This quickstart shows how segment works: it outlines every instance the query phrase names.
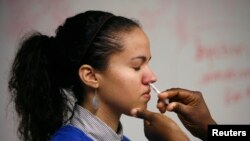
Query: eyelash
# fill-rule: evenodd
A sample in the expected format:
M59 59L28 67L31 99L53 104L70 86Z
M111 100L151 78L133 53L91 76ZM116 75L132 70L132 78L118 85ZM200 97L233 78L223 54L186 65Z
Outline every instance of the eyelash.
M140 67L135 67L134 70L136 71L138 71L142 68Z

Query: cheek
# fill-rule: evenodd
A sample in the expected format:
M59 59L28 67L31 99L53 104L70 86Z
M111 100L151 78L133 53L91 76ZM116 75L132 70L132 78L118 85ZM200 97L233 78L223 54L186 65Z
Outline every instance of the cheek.
M135 107L144 107L148 103L146 102L141 100L141 96L143 92L142 89L142 79L141 75L130 68L123 68L125 69L119 68L121 69L112 69L108 75L105 75L104 84L102 90L103 88L104 95L103 93L104 99L107 103L108 101L111 106L111 107L115 107L117 110L121 110L121 113L129 114L131 109Z
M130 71L121 70L118 72L113 73L113 77L111 78L109 83L113 90L114 95L118 96L121 100L127 101L131 100L136 97L137 97L138 93L140 92L140 88L141 80L139 75L134 73Z

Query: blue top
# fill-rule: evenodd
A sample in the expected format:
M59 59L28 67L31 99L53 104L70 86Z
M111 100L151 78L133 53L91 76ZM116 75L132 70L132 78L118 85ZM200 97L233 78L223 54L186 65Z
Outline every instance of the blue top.
M62 127L61 127L52 137L50 141L94 141L89 137L81 130L71 125L66 125ZM123 140L121 141L130 141L127 137L123 136Z

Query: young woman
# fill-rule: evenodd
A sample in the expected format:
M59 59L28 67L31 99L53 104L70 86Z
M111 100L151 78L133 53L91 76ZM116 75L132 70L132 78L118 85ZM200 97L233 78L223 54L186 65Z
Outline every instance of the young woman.
M21 46L16 55L12 68L9 86L17 112L20 117L20 122L18 130L21 139L27 141L43 141L47 140L58 141L89 141L93 140L112 141L124 141L129 140L123 134L122 124L120 122L120 118L122 114L131 115L131 109L136 108L146 109L150 96L150 89L148 84L156 81L156 77L150 69L148 64L151 57L149 41L146 35L137 22L120 16L116 16L110 13L101 11L88 11L69 18L57 30L55 37L49 37L40 33L36 33L28 37L22 42Z

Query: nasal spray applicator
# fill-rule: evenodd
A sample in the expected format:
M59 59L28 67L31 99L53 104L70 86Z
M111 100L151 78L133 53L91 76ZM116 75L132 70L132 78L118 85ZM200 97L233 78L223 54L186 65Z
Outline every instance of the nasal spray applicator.
M160 92L162 91L158 91L160 90L156 88L154 84L150 83L149 82L150 87L158 94L162 93ZM164 99L165 104L169 104L169 99L165 98L167 99Z

